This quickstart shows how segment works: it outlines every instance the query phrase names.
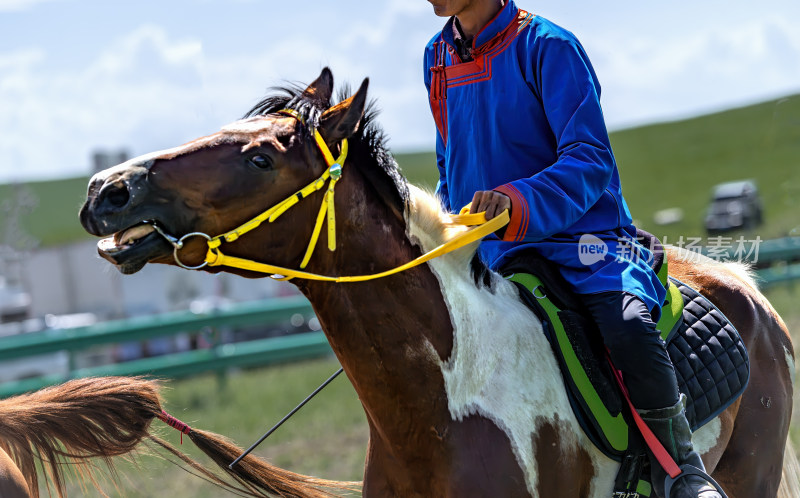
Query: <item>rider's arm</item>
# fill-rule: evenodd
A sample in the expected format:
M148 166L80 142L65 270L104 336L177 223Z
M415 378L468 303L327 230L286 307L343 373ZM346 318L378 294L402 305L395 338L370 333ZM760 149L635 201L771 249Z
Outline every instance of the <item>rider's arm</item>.
M557 144L557 159L555 163L531 177L510 182L495 189L509 197L512 205L511 220L503 240L520 241L537 241L562 232L574 224L596 203L610 182L615 166L599 100L600 87L587 56L577 40L565 35L557 35L538 41L530 53L529 86L542 103L547 120Z

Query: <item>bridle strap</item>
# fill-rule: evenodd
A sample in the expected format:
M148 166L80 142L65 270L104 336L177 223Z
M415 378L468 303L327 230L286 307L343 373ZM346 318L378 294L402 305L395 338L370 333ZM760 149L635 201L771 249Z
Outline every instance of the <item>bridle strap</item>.
M205 261L211 266L217 266L209 261L214 253L222 255L219 248L223 242L233 242L246 233L258 227L265 221L273 222L281 215L301 200L319 190L328 182L328 187L320 207L313 232L304 256L300 265L301 269L306 267L317 243L323 224L326 219L328 223L328 250L335 251L336 246L334 196L334 188L341 176L343 165L348 153L348 139L343 139L341 143L341 151L338 158L334 159L333 155L318 130L313 130L315 142L328 167L321 176L297 192L238 227L224 234L211 238L208 242L209 249ZM278 112L291 116L304 123L301 115L293 109L286 109Z
M156 227L157 231L173 244L177 263L185 268L199 269L205 266L224 266L268 274L274 279L285 280L296 278L319 281L338 282L361 282L385 277L413 268L433 259L473 243L509 224L510 219L508 209L491 220L486 220L485 213L469 214L469 205L463 208L459 215L451 215L451 223L475 227L463 232L447 242L405 264L383 272L367 275L333 277L301 271L306 267L315 248L324 222L328 223L328 249L333 252L336 247L334 189L341 176L348 149L347 139L342 139L339 156L335 158L318 130L314 128L313 133L316 144L328 167L322 175L295 193L236 228L213 238L203 234L193 233L176 240ZM327 181L328 186L320 206L310 241L300 265L300 271L226 255L220 250L223 242L232 243L248 232L252 231L266 221L272 222L300 201L324 187ZM207 239L208 250L203 265L188 267L181 262L177 253L183 246L184 238L200 234ZM286 109L278 112L295 118L304 124L301 114L291 109Z
M509 221L509 214L507 210L491 220L487 221L484 213L452 215L453 224L476 225L475 227L462 233L445 243L405 264L380 273L355 276L345 276L333 277L285 268L226 255L218 251L214 252L209 251L205 260L209 266L227 266L256 272L281 275L277 280L287 280L293 278L341 283L348 282L361 282L386 277L413 268L442 255L449 253L475 242L505 226Z

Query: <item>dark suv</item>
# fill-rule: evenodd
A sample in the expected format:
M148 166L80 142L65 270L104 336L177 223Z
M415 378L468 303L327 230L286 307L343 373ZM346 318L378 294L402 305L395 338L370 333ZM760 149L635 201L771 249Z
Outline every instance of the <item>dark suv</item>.
M752 229L762 224L762 206L756 185L752 180L744 180L719 184L713 188L711 204L709 205L705 219L705 228L709 234L720 233L740 229Z

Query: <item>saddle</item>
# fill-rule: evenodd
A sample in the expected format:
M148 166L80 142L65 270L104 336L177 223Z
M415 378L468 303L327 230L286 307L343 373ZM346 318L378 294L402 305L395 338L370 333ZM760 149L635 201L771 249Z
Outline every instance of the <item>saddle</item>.
M538 317L559 364L572 409L586 435L604 454L622 463L615 489L622 496L649 496L649 490L646 447L627 411L623 409L624 400L606 358L602 337L580 301L553 264L534 253L527 253L517 258L503 269L503 274L518 286L521 298ZM746 349L736 329L712 303L698 292L677 279L668 276L668 264L663 247L653 235L640 230L636 235L645 246L653 248L654 257L651 266L667 290L667 296L657 325L676 370L679 390L687 396L686 414L691 427L695 431L720 414L742 394L749 380L749 362Z

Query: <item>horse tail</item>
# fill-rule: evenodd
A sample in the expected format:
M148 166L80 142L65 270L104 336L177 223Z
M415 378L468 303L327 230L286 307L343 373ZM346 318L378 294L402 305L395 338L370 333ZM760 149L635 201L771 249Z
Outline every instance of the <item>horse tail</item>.
M227 466L244 451L223 436L189 427L184 432L194 444L217 464L230 477L241 486L237 491L249 496L266 496L318 498L339 496L334 491L356 492L361 489L361 482L352 482L327 480L295 473L272 465L250 454L244 458L232 469ZM155 442L194 468L196 463L167 443L155 437ZM177 428L171 415L162 414L159 418ZM232 489L230 485L224 486ZM171 420L165 420L165 416Z
M785 447L783 463L783 469L781 482L778 491L777 498L791 498L800 497L800 464L798 461L797 454L790 438L788 439Z
M59 496L65 495L64 464L74 464L79 476L98 486L90 459L100 458L114 475L115 470L111 457L131 452L147 435L153 411L160 408L157 383L139 378L118 378L110 377L73 380L61 385L47 388L31 393L0 400L0 444L9 453L27 481L31 497L39 497L39 489L36 465L38 459L49 478L47 486L49 491L51 482Z
M94 473L98 469L90 460L101 459L115 478L116 470L112 458L132 452L141 441L150 441L183 461L194 473L216 485L240 496L325 497L335 496L332 491L356 491L361 483L332 481L302 475L280 469L249 454L231 470L227 466L243 451L222 436L189 427L162 411L158 382L138 377L99 377L78 379L31 393L0 400L0 447L9 453L27 481L30 495L35 498L39 496L36 464L40 462L48 476L48 491L51 483L60 497L66 494L63 470L66 463L75 466L78 476L100 489ZM154 418L158 418L179 429L227 473L222 476L217 475L154 434L150 426Z

